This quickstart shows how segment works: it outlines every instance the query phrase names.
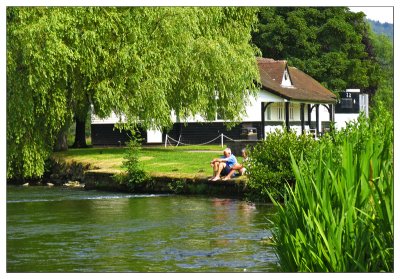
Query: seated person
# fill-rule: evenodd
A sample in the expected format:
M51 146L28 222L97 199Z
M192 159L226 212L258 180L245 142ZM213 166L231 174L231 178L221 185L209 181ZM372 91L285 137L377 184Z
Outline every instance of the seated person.
M222 157L213 159L210 164L213 169L213 176L208 180L215 181L220 180L220 176L228 175L230 173L231 169L237 162L236 158L232 153L230 148L226 148L223 152L224 154Z
M238 170L240 175L244 175L246 171L246 169L243 164L248 160L248 156L245 148L242 149L242 154L243 160L242 164L240 164L236 163L235 166L234 164L230 171L223 180L227 180L231 178L235 173L236 170Z

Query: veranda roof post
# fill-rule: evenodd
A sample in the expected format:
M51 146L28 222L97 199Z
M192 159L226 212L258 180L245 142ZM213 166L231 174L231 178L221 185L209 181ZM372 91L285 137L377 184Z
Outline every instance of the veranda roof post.
M306 104L302 103L300 105L300 113L301 129L301 134L304 134L305 130L304 112L304 109L305 105Z
M334 114L335 116L335 105L333 104L331 104L329 105L330 109L329 111L330 115L330 122L333 123L334 123L335 119Z
M261 140L265 139L265 114L266 106L264 102L261 102Z
M316 110L316 136L319 137L320 129L319 123L320 125L319 118L319 108L320 104L316 104L315 106Z
M308 125L311 129L311 115L312 109L311 104L306 105L308 106L308 110L307 111L308 115L308 119L307 123L308 121Z
M285 103L285 121L287 132L290 132L289 115L289 107L290 103L291 102L287 101Z

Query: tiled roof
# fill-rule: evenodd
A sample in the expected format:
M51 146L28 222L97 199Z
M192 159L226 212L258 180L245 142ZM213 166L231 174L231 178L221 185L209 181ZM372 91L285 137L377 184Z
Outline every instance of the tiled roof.
M299 101L321 103L336 103L336 95L324 87L317 81L308 75L296 68L287 66L287 61L283 60L275 60L267 58L257 58L257 61L260 73L262 88L270 92L292 101ZM293 86L289 87L282 86L282 79L285 69L287 69Z

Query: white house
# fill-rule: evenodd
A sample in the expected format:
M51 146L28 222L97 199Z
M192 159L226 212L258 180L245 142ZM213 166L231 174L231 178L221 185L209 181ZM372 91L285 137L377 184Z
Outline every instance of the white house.
M216 118L213 122L206 122L199 118L186 120L185 123L177 121L173 114L170 115L175 122L170 131L141 131L142 137L149 143L163 143L166 134L185 143L194 144L204 143L214 138L222 133L233 139L242 139L247 137L242 132L247 129L257 131L257 139L265 138L266 133L285 127L297 133L311 133L318 135L329 129L331 122L335 122L336 127L340 128L344 127L346 122L357 118L360 111L368 112L368 95L361 94L359 90L348 90L338 98L331 92L310 76L294 67L290 67L285 60L276 60L264 58L257 58L261 81L261 88L256 97L251 99L246 109L246 114L242 116L242 122L231 130L227 130L224 125L225 120ZM113 129L114 125L119 119L114 115L106 119L100 119L93 115L92 120L92 145L114 145L124 143L128 138L126 133Z

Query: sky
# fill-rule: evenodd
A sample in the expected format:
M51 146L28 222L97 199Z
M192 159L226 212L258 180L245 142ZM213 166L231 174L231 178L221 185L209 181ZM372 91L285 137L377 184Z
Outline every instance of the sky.
M260 0L220 0L216 2L213 0L176 0L172 1L168 0L154 0L150 1L144 0L88 0L84 1L80 0L31 0L28 4L33 6L38 5L46 6L47 5L64 5L71 6L80 5L100 5L111 5L112 6L116 4L123 6L139 5L156 5L167 6L171 5L196 6L196 5L205 6L211 5L212 6L218 5L227 6L241 6L245 5L256 6L269 6L267 4L281 6L319 6L349 6L353 12L363 11L366 14L368 19L378 20L382 23L393 23L393 6L395 6L395 0L365 0L361 1L355 0L320 0L316 3L315 0L279 0L277 4L272 1ZM5 0L6 5L18 6L19 5L27 5L26 0ZM359 4L365 5L364 7Z
M354 12L358 12L363 11L367 18L372 20L379 21L382 23L386 23L385 22L394 24L393 23L393 7L350 7L350 10Z

